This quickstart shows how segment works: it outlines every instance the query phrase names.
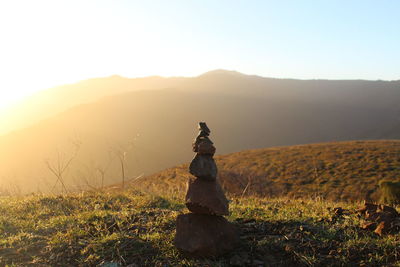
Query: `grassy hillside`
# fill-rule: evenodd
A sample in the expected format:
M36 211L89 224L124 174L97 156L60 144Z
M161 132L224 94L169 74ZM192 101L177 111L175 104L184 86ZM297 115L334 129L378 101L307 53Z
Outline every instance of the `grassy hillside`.
M0 137L0 188L9 184L21 186L23 192L49 192L54 186L56 179L46 166L45 160L56 161L59 153L71 154L71 139L81 142L80 150L64 177L65 183L70 191L98 186L101 176L97 170L107 168L104 178L106 184L116 183L121 180L119 163L112 151L121 146L128 152L126 158L126 178L131 179L143 174L148 175L188 161L191 156L191 142L197 133L196 128L198 121L206 121L212 130L212 138L220 155L239 151L266 147L335 141L392 138L399 138L398 126L400 90L400 82L360 81L337 81L274 79L223 71L218 71L191 78L166 78L130 79L115 77L87 81L49 92L47 100L40 96L26 111L21 105L21 110L33 116L37 110L51 117L24 129ZM53 108L59 111L71 107L55 116ZM11 117L5 121L13 122ZM61 189L56 185L55 190Z
M370 198L376 200L380 197L376 187L379 180L384 179L395 180L400 178L400 141L354 141L352 142L337 142L318 144L249 150L216 157L221 182L226 191L234 195L249 195L273 197L279 196L302 197L321 197L334 200L361 200ZM181 195L185 192L186 181L189 176L187 169L188 165L184 164L141 179L135 182L135 186L154 192L160 193L165 192Z
M240 245L231 253L215 259L193 259L184 257L172 245L177 214L187 211L180 199L164 198L132 191L72 194L61 196L29 196L21 198L0 198L0 266L93 266L106 264L102 266L339 266L394 266L400 257L400 245L398 235L380 236L359 229L360 217L352 214L332 220L331 209L339 205L344 208L355 209L355 204L334 203L327 201L275 199L235 198L231 203L231 214L228 218L240 229Z

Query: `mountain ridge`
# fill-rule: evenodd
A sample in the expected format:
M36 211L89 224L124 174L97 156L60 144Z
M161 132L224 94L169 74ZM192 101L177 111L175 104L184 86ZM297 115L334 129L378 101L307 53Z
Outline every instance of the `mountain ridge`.
M186 86L188 80L205 79L226 77L265 82L285 82L289 86L294 83L313 83L318 82L347 83L355 82L378 83L398 83L400 88L400 80L387 81L379 80L374 81L370 80L352 80L306 79L280 78L265 77L257 75L248 75L233 70L215 69L193 77L171 77L153 76L134 78L128 78L116 74L105 77L86 79L75 83L63 85L40 91L23 100L18 104L5 110L0 113L0 135L16 130L24 128L41 120L55 115L62 111L79 104L93 102L104 96L122 93L131 91L182 87ZM51 104L58 101L58 105ZM189 87L194 87L190 84Z
M87 179L91 179L90 183L98 183L97 165L108 165L110 152L113 156L112 164L105 180L108 185L120 181L120 172L115 156L115 148L134 141L134 148L129 151L126 161L126 174L129 179L140 175L153 173L177 164L186 162L191 157L190 144L196 133L196 125L198 121L207 121L212 131L212 138L217 145L217 154L225 154L250 149L283 145L292 145L333 141L377 139L400 139L399 122L400 108L397 103L400 98L400 83L382 82L344 82L298 81L262 79L244 75L239 77L212 75L212 77L174 78L165 82L152 84L146 80L145 87L132 87L115 88L122 93L99 97L94 101L71 107L55 115L47 114L47 119L26 128L0 137L0 163L3 167L0 171L0 183L9 180L16 181L31 188L37 188L36 181L41 181L40 190L50 190L55 181L44 164L45 159L54 158L59 150L69 155L72 148L71 139L80 139L82 146L68 173L67 183L71 190L85 186ZM102 90L116 89L103 84ZM53 106L58 102L49 102L48 106Z

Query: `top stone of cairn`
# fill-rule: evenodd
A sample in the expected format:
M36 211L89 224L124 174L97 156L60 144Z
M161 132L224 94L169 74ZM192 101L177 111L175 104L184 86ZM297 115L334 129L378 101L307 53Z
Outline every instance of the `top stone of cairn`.
M213 147L213 142L210 140L208 136L210 135L210 130L206 124L205 122L199 122L199 133L194 142L192 146L193 147L193 151L199 154L200 155L209 155L213 156L216 150L214 146Z
M193 159L189 167L189 172L196 177L207 180L215 180L217 176L217 167L213 158L213 156L216 150L212 142L209 138L210 130L207 126L205 122L199 122L199 134L195 139L192 145L193 151L196 152L196 155Z

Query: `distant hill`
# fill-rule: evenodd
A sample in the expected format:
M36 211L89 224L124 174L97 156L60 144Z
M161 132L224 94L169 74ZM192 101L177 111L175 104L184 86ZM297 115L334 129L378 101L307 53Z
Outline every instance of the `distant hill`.
M273 197L287 196L292 197L321 197L333 200L361 200L368 199L377 200L380 192L376 190L378 181L382 179L400 180L400 141L354 141L352 142L340 142L249 150L216 157L220 180L225 190L234 195ZM186 183L190 175L188 171L188 164L183 164L163 171L153 175L136 180L132 185L151 192L182 195L186 192Z
M40 102L43 107L38 110L44 120L0 137L0 187L18 184L25 191L43 191L60 188L54 176L44 164L49 160L55 164L57 160L64 161L73 153L72 141L81 143L77 156L72 162L64 177L69 190L100 186L103 171L105 185L121 181L120 162L116 159L115 150L126 150L125 172L127 180L143 175L149 175L169 167L188 162L192 156L191 143L196 134L198 121L206 121L212 130L211 136L217 147L217 154L225 154L250 149L337 141L400 138L400 105L400 81L345 81L277 79L246 75L230 71L217 70L192 78L168 78L154 77L139 79L128 79L116 76L69 85L63 89L53 89L43 93L48 99L37 97L34 105L21 106L17 113L34 113ZM85 87L85 83L93 83L93 87Z
M75 83L56 87L41 91L24 100L17 105L10 108L0 113L0 135L23 128L30 126L43 120L52 117L77 105L93 102L98 100L103 97L131 91L139 90L160 89L172 87L186 78L172 78L166 79L158 76L142 78L127 78L116 75L108 77L89 79Z

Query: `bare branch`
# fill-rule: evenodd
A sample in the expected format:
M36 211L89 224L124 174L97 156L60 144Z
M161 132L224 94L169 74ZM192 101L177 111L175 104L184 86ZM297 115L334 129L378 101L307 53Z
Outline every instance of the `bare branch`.
M56 162L52 162L48 159L44 161L48 169L56 178L57 179L53 187L52 191L54 190L58 182L60 182L62 186L62 190L63 190L67 193L68 191L66 186L64 182L64 177L65 173L70 166L71 162L76 158L78 151L80 147L80 143L78 142L72 142L73 146L74 146L74 150L71 156L67 158L66 159L65 154L62 154L57 148L56 157Z

